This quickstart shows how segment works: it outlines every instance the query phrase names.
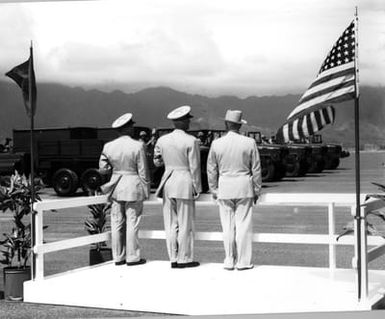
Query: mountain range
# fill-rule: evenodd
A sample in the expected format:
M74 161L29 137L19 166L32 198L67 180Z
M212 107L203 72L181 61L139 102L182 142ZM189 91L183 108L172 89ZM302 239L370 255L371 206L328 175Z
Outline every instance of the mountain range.
M94 89L87 89L52 83L38 83L37 109L35 119L35 128L84 126L101 127L109 127L113 121L120 115L127 112L133 112L137 125L152 127L170 127L171 123L166 118L167 113L177 106L188 104L192 106L194 118L192 128L197 129L223 129L223 118L227 109L241 109L248 124L244 129L257 130L268 136L275 133L298 102L300 95L293 94L281 96L252 96L245 98L230 96L209 97L201 95L184 93L167 87L157 87L149 88L133 93L127 93L117 90L110 92ZM360 87L360 144L373 144L381 147L385 145L385 87ZM0 143L8 136L12 136L12 129L28 129L31 125L24 109L21 91L14 82L0 81ZM349 101L335 105L336 119L334 125L326 127L322 132L324 141L334 143L341 143L346 147L352 147L354 143L354 101Z

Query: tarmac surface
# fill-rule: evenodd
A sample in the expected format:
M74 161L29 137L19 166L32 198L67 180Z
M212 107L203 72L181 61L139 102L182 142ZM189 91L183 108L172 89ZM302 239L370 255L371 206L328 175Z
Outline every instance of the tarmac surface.
M254 232L321 233L327 233L326 212L320 208L282 207L260 207L256 206L253 218ZM298 178L285 178L281 182L266 183L263 188L263 192L286 193L355 193L354 153L348 158L342 159L340 167L336 170L325 171L319 174L313 174ZM160 314L143 313L113 310L106 310L72 307L28 304L20 302L12 302L0 300L0 318L103 318L126 317L152 317ZM315 267L322 267L327 265L327 258L328 248L321 245L308 247L304 245L280 244L255 244L253 251L253 262L257 264L278 265L293 265ZM84 220L90 214L86 209L66 210L49 213L44 217L44 224L48 225L44 237L47 242L86 235L84 228ZM372 182L385 183L385 152L361 152L360 161L361 193L374 193L379 192ZM88 265L88 246L46 255L46 275ZM195 250L198 261L222 262L224 256L222 242L197 242ZM196 218L196 231L221 231L217 209L208 209L198 208ZM167 254L164 242L153 240L142 240L142 250L145 258L155 260L167 260ZM141 224L142 229L163 230L163 221L161 211L157 208L146 208ZM337 256L337 267L349 267L353 253L352 247L338 247ZM344 225L351 219L350 212L342 208L337 211L336 226L337 233L341 231ZM0 214L0 234L8 229L11 214ZM385 259L382 257L370 265L371 269L384 269ZM52 189L47 189L42 194L43 198L56 198ZM3 290L2 271L0 277L0 299Z

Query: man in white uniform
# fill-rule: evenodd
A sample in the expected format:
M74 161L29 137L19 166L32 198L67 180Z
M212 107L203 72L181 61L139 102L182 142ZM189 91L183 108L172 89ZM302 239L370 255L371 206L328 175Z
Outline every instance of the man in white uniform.
M242 112L237 110L228 110L225 119L227 134L213 141L209 152L207 164L207 171L209 187L213 197L217 202L219 206L220 218L223 231L223 236L225 253L224 268L232 271L235 267L239 270L251 269L254 265L251 263L252 253L252 209L259 196L261 187L261 171L260 160L256 142L251 138L244 136L239 133L242 124L247 123L242 118Z
M105 192L109 192L112 201L111 214L111 225L112 247L113 258L116 265L133 265L142 264L147 261L141 257L138 235L139 225L143 209L143 201L149 197L150 185L149 175L143 143L132 138L134 130L133 126L132 113L126 113L113 122L112 127L118 131L121 136L114 140L105 144L99 161L99 166L101 173L112 173L111 180L100 188Z
M157 166L165 165L165 170L156 193L157 196L163 197L163 213L167 248L172 268L183 268L199 266L199 262L193 261L194 249L194 231L195 203L194 199L198 197L201 191L201 181L200 158L199 141L194 137L185 132L189 129L191 114L190 116L191 106L181 106L168 114L167 118L173 121L175 129L170 133L160 137L156 143L154 151L154 164Z

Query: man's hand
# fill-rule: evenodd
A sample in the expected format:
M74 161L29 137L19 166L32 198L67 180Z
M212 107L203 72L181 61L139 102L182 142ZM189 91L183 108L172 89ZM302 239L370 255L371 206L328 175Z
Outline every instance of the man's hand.
M196 200L200 197L200 193L196 193L193 195L194 199L195 200Z
M253 203L256 204L259 198L259 195L255 195L253 198Z
M212 197L216 202L217 198L217 193L216 192L212 192Z

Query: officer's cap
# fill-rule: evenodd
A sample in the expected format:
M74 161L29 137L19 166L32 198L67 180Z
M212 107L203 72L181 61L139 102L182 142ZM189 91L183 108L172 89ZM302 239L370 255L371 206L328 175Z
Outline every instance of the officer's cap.
M133 124L135 123L132 119L133 116L132 113L125 113L115 120L112 124L112 128L119 128L131 122Z
M191 107L187 105L185 105L177 108L170 112L167 116L168 119L173 120L178 120L186 118L190 118L194 117L190 114L191 108Z

